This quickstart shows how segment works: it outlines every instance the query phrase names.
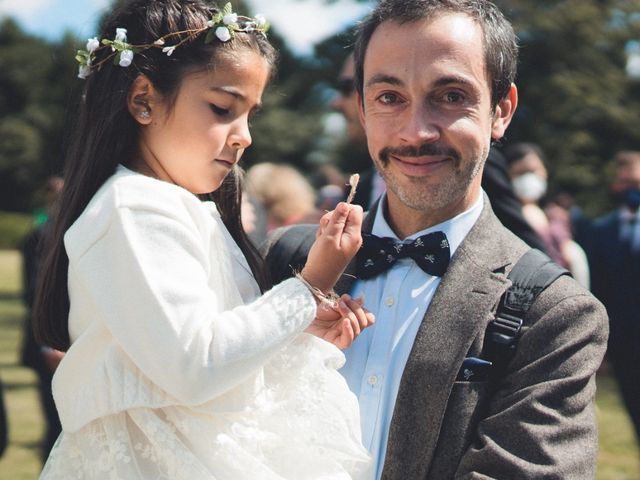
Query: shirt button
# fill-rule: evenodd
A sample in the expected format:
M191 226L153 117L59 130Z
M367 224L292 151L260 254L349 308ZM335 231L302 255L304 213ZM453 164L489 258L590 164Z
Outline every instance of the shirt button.
M376 375L372 375L368 377L368 381L369 385L373 386L377 384L378 380L378 378Z
M385 304L390 307L393 306L394 302L394 298L390 296L385 299Z

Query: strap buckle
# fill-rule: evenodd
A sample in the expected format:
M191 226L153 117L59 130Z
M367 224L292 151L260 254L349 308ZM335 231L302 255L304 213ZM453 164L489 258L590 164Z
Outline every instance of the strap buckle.
M514 350L516 345L523 322L522 318L510 314L502 311L494 320L490 322L487 331L487 335L490 337L491 343L502 350Z

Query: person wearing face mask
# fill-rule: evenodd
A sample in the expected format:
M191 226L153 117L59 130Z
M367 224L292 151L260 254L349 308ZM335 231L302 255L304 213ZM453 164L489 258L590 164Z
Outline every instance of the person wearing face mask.
M541 148L537 145L532 143L516 143L505 149L505 155L507 159L509 176L516 196L523 204L523 214L525 219L544 242L546 252L558 264L570 270L575 279L585 287L589 288L589 268L585 252L572 238L568 217L566 222L553 221L559 216L552 216L541 207L541 202L547 192L548 173L544 163L544 155Z
M606 306L610 320L610 334L607 356L620 387L621 394L634 426L637 438L640 438L640 328L640 151L622 151L613 158L614 174L611 190L618 200L618 208L593 222L586 238L585 246L591 267L592 291Z

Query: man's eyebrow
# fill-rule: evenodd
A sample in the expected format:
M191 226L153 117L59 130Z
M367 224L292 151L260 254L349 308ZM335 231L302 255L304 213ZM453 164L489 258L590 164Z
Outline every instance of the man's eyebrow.
M399 86L403 86L403 82L398 78L391 75L385 74L376 74L370 79L366 82L366 87L369 87L373 85L382 83Z
M449 85L453 84L457 84L467 86L475 91L479 90L478 89L477 85L468 78L463 76L455 75L448 75L450 76L445 76L438 79L434 82L434 87L440 87Z

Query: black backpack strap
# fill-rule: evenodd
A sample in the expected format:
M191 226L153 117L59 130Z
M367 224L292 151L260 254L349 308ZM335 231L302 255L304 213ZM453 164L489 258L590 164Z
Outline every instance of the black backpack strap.
M568 271L555 263L541 251L534 249L529 249L518 261L514 266L507 277L511 280L512 284L503 295L498 306L495 319L489 323L486 331L482 357L493 363L492 371L494 378L500 378L509 362L515 353L525 315L540 293L558 278L564 275L570 275Z

